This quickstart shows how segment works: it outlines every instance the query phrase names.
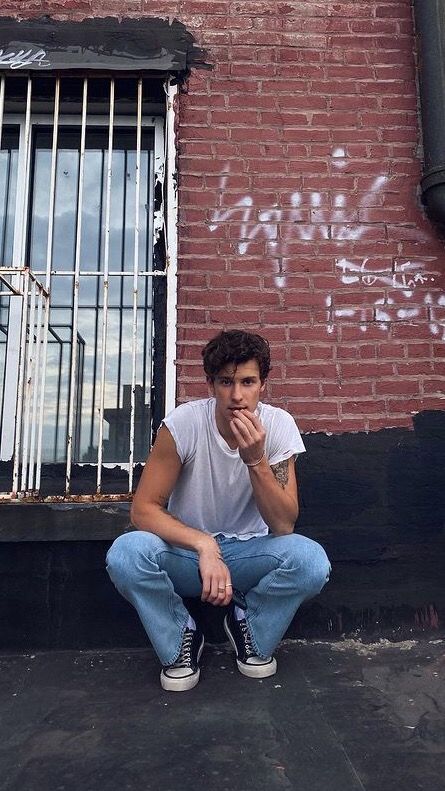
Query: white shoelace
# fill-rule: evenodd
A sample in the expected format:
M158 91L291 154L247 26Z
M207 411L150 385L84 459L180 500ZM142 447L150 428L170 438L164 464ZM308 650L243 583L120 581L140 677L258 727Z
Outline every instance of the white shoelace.
M194 636L193 630L187 630L184 634L183 640L180 653L176 661L173 666L176 667L191 666L191 656L192 644Z
M250 632L247 623L245 619L238 622L242 633L245 648L247 656L256 656L256 654L252 644L252 640Z

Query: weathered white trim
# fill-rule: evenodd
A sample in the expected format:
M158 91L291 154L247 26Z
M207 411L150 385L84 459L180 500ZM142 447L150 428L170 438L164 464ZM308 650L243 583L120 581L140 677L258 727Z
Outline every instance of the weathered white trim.
M70 493L71 472L74 442L73 432L74 426L75 401L77 393L76 379L77 373L77 340L78 318L80 275L80 260L82 219L84 176L87 118L88 90L88 80L84 77L83 90L81 134L78 193L75 263L73 314L71 357L71 364L69 398L66 476L66 494Z
M166 340L166 371L165 414L170 411L176 406L176 356L177 334L177 252L178 246L177 233L178 209L175 130L175 107L178 90L177 85L172 85L171 78L166 84L166 120L165 124L166 134L165 148L166 152L165 162L166 182L166 201L167 205L165 235L166 245L167 291Z
M129 492L131 493L133 485L134 457L135 408L136 367L137 359L137 344L138 290L139 250L140 226L140 195L142 120L142 77L138 81L137 104L136 150L135 187L135 213L134 246L133 287L133 310L132 333L132 361L130 417L129 460Z
M108 143L107 166L106 195L104 253L103 286L102 338L100 386L99 403L99 427L98 450L97 479L97 494L101 493L101 478L103 458L104 416L105 388L106 360L108 319L109 271L110 214L111 198L112 163L113 149L114 119L114 110L115 88L114 79L110 79L110 86L109 133Z

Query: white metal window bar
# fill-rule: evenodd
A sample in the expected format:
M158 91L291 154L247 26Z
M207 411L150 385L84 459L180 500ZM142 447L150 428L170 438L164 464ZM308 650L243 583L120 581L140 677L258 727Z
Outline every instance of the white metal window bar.
M140 302L149 283L160 277L167 280L166 329L166 357L167 365L165 411L172 409L175 399L174 378L176 286L176 210L174 123L174 98L177 88L166 82L166 121L160 117L143 117L143 79L137 78L137 117L120 119L116 111L114 78L109 78L108 116L89 113L89 79L84 77L82 89L74 267L61 266L54 253L56 245L60 248L56 216L58 169L64 130L73 125L73 118L65 118L61 111L61 79L55 79L52 116L34 114L33 85L30 76L27 81L25 113L19 118L5 111L5 77L0 82L0 137L7 124L19 124L19 165L16 171L17 195L15 206L14 254L12 262L0 261L0 276L7 285L0 298L8 300L8 355L5 362L3 413L4 418L6 391L14 396L17 408L14 433L13 475L12 497L40 496L48 373L48 349L55 344L59 361L57 386L55 459L60 435L59 414L64 398L61 389L61 372L66 346L70 352L66 445L65 499L72 498L72 471L74 462L79 463L81 407L83 386L82 363L92 352L79 331L82 283L93 282L100 297L96 309L96 348L94 362L95 377L92 390L99 393L97 403L93 394L92 407L96 413L97 454L95 498L112 499L126 496L102 493L102 470L107 461L104 453L107 391L107 352L110 345L110 320L114 306L110 302L110 288L116 281L120 284L121 310L127 310L122 295L131 281L131 349L125 352L130 359L130 377L128 460L116 459L128 472L128 492L132 491L134 465L141 460L135 453L137 407L140 403L140 387L137 383L141 316L147 326L147 311ZM117 270L110 265L110 250L112 230L113 164L116 137L122 128L132 128L135 134L133 266ZM86 145L88 133L93 128L108 128L103 197L103 251L100 268L85 267L83 245ZM22 263L29 263L30 218L33 170L32 138L36 129L46 124L52 131L46 242L45 268L32 271ZM145 218L145 237L151 236L148 251L149 263L141 267L141 180L142 132L150 127L154 130L153 160L144 180L151 179L151 189L154 196L154 184L160 185L161 200L153 217ZM73 282L72 315L70 340L63 336L64 324L52 322L51 316L57 312L54 288L69 277ZM165 269L153 268L153 249L162 237L165 245ZM10 448L11 438L3 418L2 447ZM20 348L16 349L11 335L20 336ZM151 331L144 329L144 345ZM167 201L167 218L165 223L164 197ZM100 333L98 327L98 309L101 313ZM122 345L122 325L118 341Z
M36 453L36 434L40 434L43 413L40 408L44 397L44 390L38 387L39 381L39 367L41 351L46 342L44 330L46 325L46 316L49 310L49 293L28 269L4 268L0 269L0 282L2 286L0 298L19 302L21 311L20 332L20 359L15 420L15 438L11 496L16 497L19 491L33 490L35 469L40 464Z

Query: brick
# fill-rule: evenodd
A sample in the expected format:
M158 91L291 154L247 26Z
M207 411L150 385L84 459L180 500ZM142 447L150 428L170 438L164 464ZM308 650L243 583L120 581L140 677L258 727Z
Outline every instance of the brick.
M335 359L337 350L335 346L331 345L319 345L311 344L308 348L307 353L311 362L317 360L328 360L330 361Z
M289 349L289 356L292 361L300 361L305 362L308 358L308 348L306 345L298 344L293 342Z
M229 94L227 98L229 108L236 108L262 110L275 110L277 106L277 100L276 96L269 95L247 94L237 94Z
M441 342L443 343L433 343L433 351L434 357L445 357L445 343Z
M290 412L295 412L298 416L316 416L320 418L325 416L328 417L338 416L339 409L337 403L326 399L322 399L317 402L307 400L307 401L302 400L289 396L288 403L287 405Z
M434 395L443 398L443 407L445 411L445 377L442 376L436 379L429 379L424 382L423 386L423 390L425 395Z
M405 324L402 322L391 327L391 334L392 338L396 339L419 340L427 340L431 338L431 332L430 327L426 324L421 323L417 324Z
M230 5L229 0L181 0L179 4L179 9L181 13L189 15L196 14L201 14L205 13L207 15L223 14L227 15L229 13Z
M324 382L321 384L322 396L333 397L341 399L349 399L359 397L373 396L373 387L371 382L337 383Z
M397 399L393 398L387 400L387 407L388 413L395 414L407 414L411 413L415 414L425 408L420 398L412 398L410 399L403 396Z
M410 396L415 396L419 394L419 379L408 379L405 377L402 379L395 379L387 380L380 378L377 381L375 385L377 395L400 395L405 397Z
M289 333L291 341L295 341L300 342L304 341L309 342L321 342L326 341L327 337L330 341L334 341L338 339L338 328L334 326L333 332L327 335L326 323L309 327L291 327Z
M434 367L432 361L414 361L395 364L395 373L400 376L413 376L428 375L434 373Z
M409 415L395 417L392 415L385 416L379 417L369 417L367 420L368 429L371 431L376 431L381 429L396 428L403 428L405 427L412 428L412 417Z
M311 312L308 310L303 310L287 309L285 310L274 311L266 310L262 311L262 315L265 325L277 323L281 323L287 325L293 325L310 324L311 320Z
M306 382L304 383L286 383L284 384L280 381L274 381L272 377L269 380L269 389L272 398L282 397L299 398L319 398L320 394L318 384Z
M191 305L202 306L222 306L227 304L227 292L222 290L220 291L202 289L204 290L191 290L189 287L187 290L183 289L182 294L178 299L178 306L190 307Z
M279 305L279 293L263 292L258 293L258 290L244 291L240 292L234 291L230 291L230 304L234 306L251 306L255 305L262 307L265 305Z
M209 309L209 315L211 324L215 327L213 335L223 327L229 327L229 325L235 327L240 326L245 326L252 329L255 327L259 329L260 325L260 319L258 310L253 309L231 308L222 309Z
M289 283L284 293L284 303L285 307L292 306L292 307L299 306L304 306L314 308L321 307L325 307L326 303L326 297L324 293L316 292L293 290L289 290Z
M405 358L405 352L406 346L401 344L389 343L382 343L377 345L377 354L379 358L384 358L396 360L400 359Z
M232 127L242 125L256 126L258 122L258 113L254 110L238 110L235 114L230 110L213 110L211 113L211 121L213 125L231 125Z
M385 412L385 401L381 400L369 399L368 400L364 399L358 400L340 402L341 414L344 415L358 415L356 414L369 415Z
M384 376L392 376L394 372L392 364L388 362L383 363L377 362L367 363L369 362L358 362L352 363L340 362L340 371L341 379L344 380L355 378L362 378L379 379Z
M314 380L336 379L338 375L336 365L330 362L326 362L322 364L315 362L306 365L299 363L292 364L288 363L286 367L286 372L287 378L298 379L298 380L305 379Z

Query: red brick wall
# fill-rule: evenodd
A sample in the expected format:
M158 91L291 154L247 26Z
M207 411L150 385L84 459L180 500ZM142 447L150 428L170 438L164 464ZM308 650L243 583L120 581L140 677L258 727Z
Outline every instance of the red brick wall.
M50 14L61 18L103 15L176 17L193 32L198 43L206 48L214 69L194 71L180 97L178 135L180 178L178 358L178 399L184 400L204 394L199 349L221 327L242 326L260 331L271 341L275 363L268 387L269 400L292 411L304 431L347 431L411 425L411 412L444 407L445 357L445 272L443 243L421 210L418 187L421 169L415 71L415 48L410 0L350 0L346 2L291 0L100 0L6 0L1 13Z

